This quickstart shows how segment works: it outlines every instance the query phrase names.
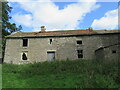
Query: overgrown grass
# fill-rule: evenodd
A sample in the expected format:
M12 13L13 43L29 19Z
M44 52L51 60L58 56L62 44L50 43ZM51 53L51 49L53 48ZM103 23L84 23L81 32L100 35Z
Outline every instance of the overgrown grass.
M20 65L8 64L3 64L3 88L118 88L120 84L120 77L118 73L118 66L119 62L117 61L106 61L88 60L78 60L70 61L72 60L69 60L65 61L61 61L47 62L31 64Z
M2 65L0 63L0 89L2 89Z

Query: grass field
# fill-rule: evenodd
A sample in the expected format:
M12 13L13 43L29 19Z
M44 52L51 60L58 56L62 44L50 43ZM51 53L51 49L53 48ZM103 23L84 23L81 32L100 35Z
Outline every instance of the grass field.
M2 65L0 63L0 90L2 89Z
M118 88L120 85L120 78L118 74L118 62L116 61L105 61L87 60L78 60L72 61L68 60L66 61L59 61L49 62L30 64L22 65L4 64L3 65L3 84L2 82L3 88Z

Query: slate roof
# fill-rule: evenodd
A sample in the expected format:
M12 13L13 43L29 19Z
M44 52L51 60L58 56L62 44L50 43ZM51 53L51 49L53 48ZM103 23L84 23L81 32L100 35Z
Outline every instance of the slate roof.
M62 31L53 31L39 32L19 32L12 34L6 37L31 37L44 36L60 36L69 35L67 36L72 35L88 35L92 34L105 33L112 33L120 31L118 30L66 30Z

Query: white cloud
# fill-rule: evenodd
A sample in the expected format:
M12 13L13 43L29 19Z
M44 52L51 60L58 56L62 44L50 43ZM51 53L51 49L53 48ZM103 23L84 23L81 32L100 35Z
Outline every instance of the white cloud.
M23 13L19 14L19 13L15 15L13 15L13 19L18 23L25 26L30 27L31 27L35 30L33 31L37 31L40 26L45 25L48 31L49 30L55 30L53 29L58 30L73 29L78 28L79 23L83 20L85 15L88 13L89 13L97 8L98 8L101 6L96 4L96 0L89 0L93 2L85 2L88 0L80 0L84 2L79 2L72 4L67 5L64 9L60 10L59 11L59 7L54 4L54 3L50 1L52 0L46 0L49 2L30 2L34 0L25 0L28 2L18 2L21 0L14 0L19 3L21 8L31 13L31 15L29 14L21 14ZM35 0L38 1L40 0Z
M65 1L61 0L33 0L35 1L30 0L28 1L35 2L33 1L42 2L51 2L49 1L58 2L82 2L82 0L63 0ZM119 0L97 0L97 2L119 2ZM29 0L8 0L6 1L13 2L25 2ZM93 2L93 0L84 0L84 2Z
M92 24L91 27L93 27L95 29L117 29L118 27L118 9L114 9L116 10L113 10L106 12L104 16L103 17L99 19L95 19Z
M27 27L31 26L32 22L32 16L29 14L23 15L19 14L15 14L17 15L14 15L13 19L19 23L25 26L29 26Z

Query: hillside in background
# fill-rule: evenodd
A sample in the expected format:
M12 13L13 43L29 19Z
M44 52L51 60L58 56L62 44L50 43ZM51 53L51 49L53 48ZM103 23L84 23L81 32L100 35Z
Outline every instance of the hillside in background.
M60 61L48 62L29 64L20 65L8 64L3 64L3 78L2 76L3 81L2 86L3 84L3 88L118 88L120 85L120 75L118 75L118 61L106 61L88 60L78 60L70 61L72 60L68 60L66 61Z

